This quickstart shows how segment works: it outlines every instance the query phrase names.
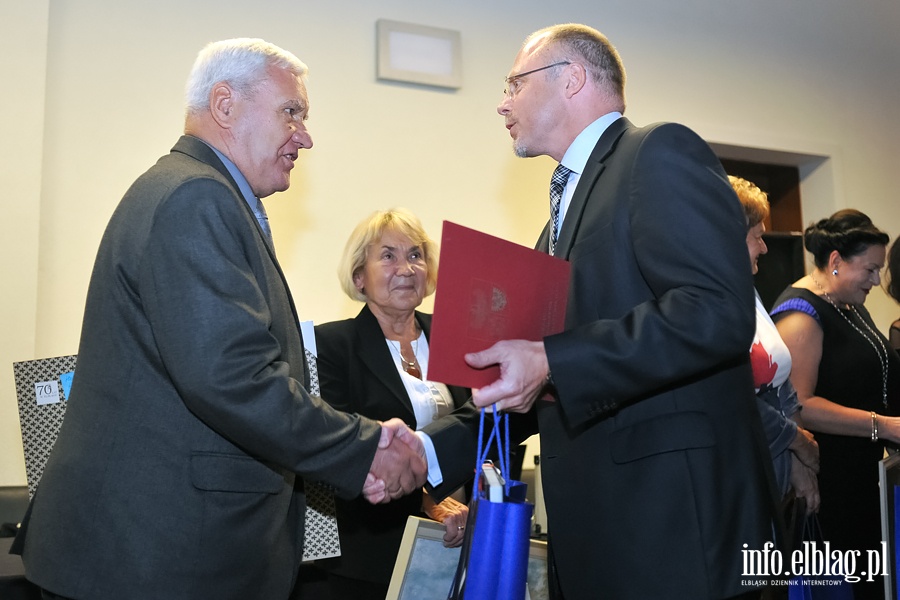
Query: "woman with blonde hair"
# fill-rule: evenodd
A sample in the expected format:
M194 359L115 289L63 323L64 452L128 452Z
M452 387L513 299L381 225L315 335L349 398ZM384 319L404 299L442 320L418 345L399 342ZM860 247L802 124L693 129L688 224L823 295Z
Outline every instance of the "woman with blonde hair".
M428 381L429 337L432 316L415 310L436 288L438 247L425 231L418 218L405 209L397 208L376 212L358 224L348 239L338 272L342 288L348 296L365 304L355 318L323 324L316 327L319 382L323 398L337 409L381 420L399 417L416 431L463 405L470 398L470 390ZM408 516L428 516L445 524L445 546L461 545L469 508L450 496L438 504L427 493L418 492L383 505L372 505L362 498L349 501L337 499L337 516L341 547L341 557L317 561L316 566L326 571L330 598L383 599L386 594Z
M819 466L818 446L812 434L804 428L797 396L789 378L792 366L791 355L757 293L756 298L756 332L750 349L751 361L758 407L772 458L777 484L783 498L787 501L796 497L804 499L807 512L817 511L820 501L816 476ZM739 177L729 176L729 180L743 207L747 224L747 241L751 270L754 275L758 272L758 257L768 251L763 237L765 223L770 211L767 194L751 182Z

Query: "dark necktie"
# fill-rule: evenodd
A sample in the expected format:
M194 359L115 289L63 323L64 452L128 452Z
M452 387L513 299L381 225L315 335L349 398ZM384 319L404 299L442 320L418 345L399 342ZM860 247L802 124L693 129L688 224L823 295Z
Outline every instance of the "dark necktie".
M560 207L563 190L568 180L569 175L571 171L560 163L556 168L553 174L550 185L550 211L552 226L550 234L549 249L549 254L553 256L558 236Z

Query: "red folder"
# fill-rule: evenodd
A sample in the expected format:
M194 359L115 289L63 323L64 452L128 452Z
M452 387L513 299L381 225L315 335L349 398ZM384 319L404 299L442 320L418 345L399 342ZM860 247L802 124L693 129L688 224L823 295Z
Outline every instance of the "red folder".
M464 359L466 353L486 349L499 340L518 339L537 341L563 330L570 278L570 263L546 254L448 221L443 222L439 271L429 347L428 379L462 387L483 387L499 378L499 365L477 370L468 366Z

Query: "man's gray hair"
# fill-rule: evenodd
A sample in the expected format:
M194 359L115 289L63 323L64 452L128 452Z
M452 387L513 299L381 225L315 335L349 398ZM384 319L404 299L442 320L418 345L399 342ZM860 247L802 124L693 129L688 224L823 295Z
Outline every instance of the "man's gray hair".
M305 77L308 70L306 65L291 53L275 45L258 38L236 38L209 43L200 52L194 64L186 86L186 111L188 115L209 109L209 96L213 86L220 82L226 82L239 93L252 96L258 85L266 79L268 67L282 68L301 78Z

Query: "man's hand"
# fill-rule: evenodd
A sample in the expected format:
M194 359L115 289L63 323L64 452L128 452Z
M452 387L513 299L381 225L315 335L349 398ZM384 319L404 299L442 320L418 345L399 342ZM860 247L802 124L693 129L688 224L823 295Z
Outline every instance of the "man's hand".
M401 419L395 418L382 423L382 431L377 450L363 489L363 496L372 504L385 503L403 496L424 485L427 475L427 467L424 447L421 441Z
M485 387L473 391L473 403L480 408L494 404L496 410L524 413L529 410L546 385L549 372L549 366L543 342L534 342L522 340L509 340L498 342L484 351L466 354L465 360L472 367L483 368L499 363L501 376L498 380Z
M796 435L789 448L791 452L795 455L797 459L809 468L815 473L819 473L819 451L818 444L815 440L813 434L807 430L798 426Z

